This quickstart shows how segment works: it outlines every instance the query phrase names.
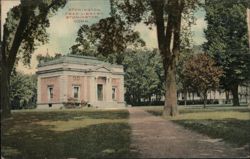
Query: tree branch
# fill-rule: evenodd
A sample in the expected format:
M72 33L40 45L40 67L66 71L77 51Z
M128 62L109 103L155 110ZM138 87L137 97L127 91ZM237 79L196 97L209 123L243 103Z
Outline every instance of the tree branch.
M27 27L30 16L28 12L29 11L27 7L23 7L22 9L22 13L16 32L14 38L9 54L7 61L9 74L10 74L13 68L16 58L17 53L23 39L23 32L26 28Z
M11 50L10 48L9 56L7 60L7 63L9 67L9 72L10 74L14 66L14 64L16 60L16 56L18 52L18 50L21 44L23 39L27 36L31 30L29 29L27 29L27 27L29 23L30 17L29 10L29 6L23 6L22 11L22 13L19 24L16 31L12 45ZM53 6L57 4L58 0L54 0L46 9L45 11L40 14L35 18L35 23L33 24L37 25L33 28L37 28L37 26L41 23L39 22L48 15L49 11Z
M179 52L180 50L180 42L181 44L180 38L181 28L181 24L182 12L184 7L184 3L183 0L181 2L177 2L176 5L175 21L174 24L174 32L173 47L173 55L171 56L175 56L172 58L175 58Z
M3 32L3 39L1 47L1 57L0 61L4 63L6 63L6 48L7 34L6 36L7 32L6 25L4 25L3 28L4 29Z
M163 15L164 17L164 1L162 0L151 0L150 3L152 8L155 15L155 22L157 30L157 32L158 46L160 51L163 56L164 57L165 57L163 49L164 51L166 48L165 42L166 40L166 36L163 34L165 29L164 20Z

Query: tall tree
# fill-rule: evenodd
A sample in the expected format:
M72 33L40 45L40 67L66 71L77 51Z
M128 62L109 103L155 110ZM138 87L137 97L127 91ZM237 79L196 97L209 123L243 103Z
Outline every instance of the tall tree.
M223 74L223 72L221 68L217 66L216 67L216 62L210 57L206 54L196 54L194 55L189 57L184 63L182 71L183 83L189 84L191 88L201 94L204 102L204 108L206 107L207 101L207 92L212 90L216 90L218 88L219 84L220 78Z
M164 111L163 115L169 115L173 116L178 114L177 105L176 77L176 65L177 59L180 53L181 45L181 28L184 15L190 13L196 6L198 0L135 0L124 0L122 1L118 0L114 0L117 7L120 12L127 21L131 25L143 22L146 24L155 24L157 32L158 46L161 56L163 60L163 67L165 71L165 81L166 85L165 92L165 102ZM188 15L188 20L191 20ZM189 21L188 24L191 22Z
M76 44L71 47L71 53L73 54L90 55L99 57L107 60L112 63L121 64L124 58L123 52L128 48L132 46L136 47L145 45L145 42L140 38L139 33L132 30L130 26L123 21L120 16L112 12L112 16L102 19L97 23L93 24L90 26L86 25L82 25L78 31L76 40Z
M125 85L126 91L125 98L127 103L134 105L140 104L142 99L146 100L145 99L150 103L151 101L151 97L155 96L159 98L160 100L164 93L163 89L164 87L164 74L163 69L161 63L161 58L157 50L136 50L134 54L134 49L133 51L125 53L125 57L123 63L125 74L124 79L125 77Z
M49 17L53 14L60 8L64 7L66 3L66 0L35 0L37 1L29 0L21 0L20 5L12 8L8 13L3 29L3 38L1 42L1 54L0 58L1 68L1 117L6 117L10 116L10 110L9 86L10 76L14 66L18 59L22 58L25 64L29 64L33 52L38 44L43 44L48 42L48 35L45 29L49 27Z
M227 91L231 91L233 96L233 105L236 106L240 105L239 101L238 92L238 86L250 78L250 54L248 46L248 39L246 17L246 9L250 3L249 1L235 0L220 0L212 1L206 0L205 6L206 14L206 18L208 25L205 34L207 41L204 45L205 51L214 57L219 65L223 68L225 76L222 76L221 81L223 88Z

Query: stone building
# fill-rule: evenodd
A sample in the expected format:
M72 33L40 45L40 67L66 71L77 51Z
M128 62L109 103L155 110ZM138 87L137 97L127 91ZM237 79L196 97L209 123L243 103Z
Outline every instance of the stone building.
M37 109L52 108L60 108L72 98L80 103L82 101L88 102L90 104L97 107L120 107L124 106L124 75L123 66L110 64L102 61L97 60L95 57L82 56L70 55L66 55L54 60L40 63L37 68L38 84L37 88L38 93L37 100Z
M208 91L207 94L207 100L218 101L215 103L220 104L224 104L229 103L227 104L232 104L233 97L231 92L226 92L223 90L217 90L215 91ZM250 87L247 83L244 85L240 85L238 88L239 100L240 104L247 105L245 104L249 104L250 100ZM196 92L187 92L186 94L182 92L178 92L177 96L178 100L178 101L182 101L186 98L187 101L193 101L202 100L202 97Z

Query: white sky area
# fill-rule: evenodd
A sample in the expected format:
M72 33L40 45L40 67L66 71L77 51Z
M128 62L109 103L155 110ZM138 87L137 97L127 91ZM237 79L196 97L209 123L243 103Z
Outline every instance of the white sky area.
M37 47L37 48L33 54L30 66L24 66L20 61L18 65L17 70L26 73L31 74L35 73L37 64L36 55L41 54L46 55L48 49L49 54L53 55L56 53L66 54L70 51L69 49L74 43L79 27L85 23L76 23L72 20L66 19L65 14L70 8L77 8L81 9L96 8L101 10L102 14L101 18L89 19L88 23L84 24L92 24L96 22L100 19L109 16L110 8L109 4L109 0L69 0L64 8L59 10L55 15L50 18L50 27L46 30L49 34L50 38L49 43L42 46ZM197 19L196 24L192 26L192 29L194 45L199 45L205 42L203 30L208 26L204 20L205 13L203 10L199 10L195 15ZM140 32L141 37L146 43L146 48L157 48L157 43L156 30L154 26L151 31L144 24L140 23L135 28L135 30ZM14 6L20 4L20 0L2 0L2 7L1 11L2 19L2 26L5 22L5 18L7 17L7 12Z

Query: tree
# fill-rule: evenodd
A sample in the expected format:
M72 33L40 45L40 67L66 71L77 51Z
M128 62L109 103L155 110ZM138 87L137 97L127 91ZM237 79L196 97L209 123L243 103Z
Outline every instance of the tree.
M11 109L19 109L35 107L36 102L37 90L37 80L35 75L28 75L18 72L13 71L13 72L10 78L10 95L11 105Z
M131 26L126 24L124 20L112 9L112 1L111 4L111 12L109 17L102 19L97 23L93 24L90 26L86 25L82 25L78 31L76 41L75 39L76 44L71 47L71 54L89 55L98 57L113 63L121 64L124 58L123 52L128 48L132 46L136 47L145 45L145 42L140 38L139 33L132 30Z
M192 56L185 61L183 66L182 75L184 83L185 83L189 84L191 88L192 88L202 95L204 102L204 108L206 107L207 99L207 92L210 90L215 90L219 85L220 78L223 74L223 72L221 68L217 66L216 67L216 62L210 57L206 54L197 54Z
M155 24L157 32L158 43L158 47L162 58L165 75L165 81L166 85L165 92L165 99L164 110L163 115L169 115L173 116L178 114L177 105L176 77L176 67L177 57L179 56L181 47L181 28L182 20L182 16L191 12L196 6L198 0L145 0L125 0L121 1L119 0L115 0L115 4L120 12L127 21L127 23L131 25L139 23L143 21L146 25ZM189 16L188 16L188 25L192 22Z
M140 104L141 103L141 99L147 100L150 105L151 99L153 95L159 98L157 99L160 100L164 93L163 89L164 87L164 74L163 69L161 63L161 58L157 50L137 50L136 53L132 52L127 52L125 53L125 57L123 62L125 74L124 79L125 77L125 86L126 90L125 97L127 103L134 105Z
M61 57L62 55L59 53L55 54L55 56L52 56L47 53L44 57L42 54L37 55L37 57L36 57L39 64L45 62L49 61L54 60Z
M49 27L49 17L54 13L60 8L64 7L66 0L35 0L37 1L29 0L21 0L20 5L12 8L8 13L3 29L3 38L1 42L1 57L0 55L1 70L1 117L6 117L10 116L10 105L9 92L9 88L10 76L15 64L21 58L25 64L29 64L32 54L37 46L44 43L48 42L48 35L45 29Z
M205 6L206 14L206 18L208 25L205 34L207 41L204 46L205 51L209 54L216 60L217 64L223 68L225 76L221 76L221 84L226 91L231 91L233 96L233 106L240 106L238 94L238 86L248 80L250 76L250 54L248 46L248 42L246 16L246 8L250 5L250 1L232 0L213 1L206 0Z

